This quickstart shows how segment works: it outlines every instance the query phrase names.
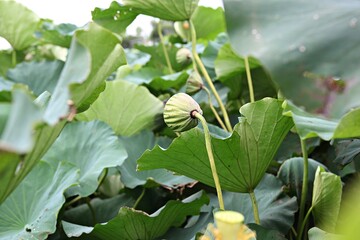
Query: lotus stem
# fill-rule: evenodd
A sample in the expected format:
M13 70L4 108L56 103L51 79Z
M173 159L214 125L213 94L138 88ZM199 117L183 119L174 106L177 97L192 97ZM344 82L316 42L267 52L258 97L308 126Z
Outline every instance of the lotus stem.
M157 31L158 29L158 33L160 40L160 42L162 46L163 50L167 65L171 74L175 73L174 72L169 57L165 44L164 37L162 33L162 29L161 20L158 24Z
M208 97L209 104L210 108L215 116L215 117L222 128L226 131L228 131L228 130L225 125L224 123L218 114L212 103L211 99L211 95L209 90L205 87L201 88L207 93Z
M300 208L298 222L298 233L297 240L301 240L302 234L301 229L302 227L300 226L304 225L303 220L304 222L305 202L306 204L308 185L308 157L305 140L301 138L300 139L302 152L303 158L303 182L301 196Z
M209 130L207 123L205 119L201 114L196 111L192 112L192 117L194 117L198 119L202 124L204 131L205 137L206 151L207 149L208 158L210 163L210 167L212 172L214 182L217 193L219 204L219 206L221 210L225 210L224 205L223 199L220 182L219 179L217 172L214 158L213 153L211 141L211 138Z
M252 79L251 74L249 63L248 57L246 57L248 56L244 57L245 65L246 72L248 85L250 97L250 101L251 103L255 102L254 92Z
M194 25L192 21L190 21L191 32L192 44L192 49L193 57L195 61L194 64L197 63L210 88L216 99L223 114L224 120L228 131L230 132L232 131L232 127L225 107L221 100L221 99L207 71L198 54L196 50L196 33Z
M257 202L255 194L253 190L252 189L249 193L251 200L253 208L254 219L256 224L260 225L260 220L258 208Z

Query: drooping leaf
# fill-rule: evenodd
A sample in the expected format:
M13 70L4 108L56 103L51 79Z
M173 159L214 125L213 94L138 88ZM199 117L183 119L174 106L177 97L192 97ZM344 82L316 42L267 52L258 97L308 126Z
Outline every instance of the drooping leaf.
M166 147L170 144L170 140L163 138L155 137L153 133L148 131L144 131L132 137L121 137L120 140L125 147L128 153L128 157L125 161L119 168L121 175L121 180L124 184L126 186L130 188L134 188L137 186L144 185L149 180L153 181L162 185L171 187L175 187L175 185L184 184L192 182L194 180L181 176L176 176L171 172L164 169L151 170L145 171L136 171L136 160L142 155L145 150L153 148L157 143L162 147Z
M340 209L341 198L342 194L342 185L340 177L332 173L325 171L322 167L318 167L315 175L313 195L312 202L312 213L314 217L315 222L315 226L319 227L323 230L333 232L336 226Z
M222 188L230 191L241 192L248 192L254 189L263 177L267 168L275 155L280 144L292 125L291 119L286 117L282 116L281 101L273 99L268 98L251 104L244 105L240 111L242 115L240 122L235 128L236 129L230 138L224 140L212 138L212 143L216 165ZM150 151L146 151L138 161L138 170L147 170L159 168L164 168L181 174L200 181L208 185L214 186L214 182L212 176L205 146L204 133L196 128L189 131L182 133L181 136L174 140L168 149L164 150L158 147Z
M76 182L78 171L71 171L72 167L70 163L60 163L54 166L44 162L40 162L23 181L13 193L7 198L5 202L0 205L0 240L15 239L46 239L49 234L55 232L56 228L56 221L57 215L62 205L65 201L63 194L66 189Z
M7 78L12 81L17 83L21 83L29 86L29 87L34 93L34 94L38 96L45 91L53 92L58 80L64 65L62 61L57 60L55 61L27 62L20 63L14 68L9 70L7 74Z
M73 164L72 171L80 171L79 184L67 190L67 194L72 196L73 195L87 196L94 192L98 186L98 178L103 169L106 168L121 165L126 158L127 154L124 148L118 140L109 126L102 122L96 121L91 122L77 122L69 124L66 126L59 137L43 158L47 162L53 165L55 165L62 161Z
M84 111L96 98L93 93L99 94L99 88L103 85L106 78L121 65L126 64L125 55L117 37L105 29L93 23L89 23L88 29L76 31L74 35L68 58L61 74L45 115L47 122L53 124L61 117L66 116L69 110L68 101L70 98L74 103L77 108L78 106L78 111Z
M132 11L131 7L123 6L118 3L119 2L114 1L110 4L109 8L105 9L95 8L92 12L92 18L94 22L118 34L120 34L124 33L126 29L133 21L137 17L138 13Z
M194 25L196 31L196 35L198 39L202 39L213 40L218 34L226 31L225 17L223 8L219 8L215 9L208 7L200 6L196 8L196 9L191 18Z
M34 34L39 24L39 19L37 15L27 8L13 0L2 0L0 3L0 36L6 39L11 45L14 49L18 50L22 50L28 47L36 41Z
M145 2L141 0L124 0L124 5L130 7L134 12L151 16L170 21L180 21L189 20L191 17L198 4L198 0L149 0Z
M335 138L347 138L356 137L360 136L360 126L358 123L360 119L360 109L356 109L351 111L344 116L340 119L326 119L323 117L313 114L309 113L302 109L296 106L290 101L286 101L283 105L284 111L284 115L292 117L294 121L296 128L297 132L302 139L306 139L314 137L319 137L325 140L329 140Z
M312 227L308 232L309 240L343 240L345 239L344 236L342 236L330 233L324 231L319 228L315 227ZM348 240L350 240L349 238Z
M290 198L282 191L282 183L277 178L267 173L255 189L255 194L259 209L259 213L261 226L278 231L284 234L288 232L294 222L294 215L298 209L297 202L295 197ZM224 192L225 209L237 211L243 214L245 218L245 223L253 223L255 222L253 214L253 210L251 200L249 194L241 193L236 193Z
M290 1L278 0L274 1L258 0L249 2L242 0L224 0L227 27L232 45L237 52L243 56L251 55L260 60L269 71L272 78L279 86L283 94L297 105L305 106L307 110L312 111L316 110L331 117L340 117L351 108L359 106L360 70L354 63L359 62L359 38L358 9L360 5L358 1L352 0L339 2L335 0L317 2L309 0L301 1ZM340 81L344 81L345 87Z
M303 171L304 167L303 158L299 157L294 157L296 158L291 158L286 160L281 166L278 172L277 177L282 180L286 187L289 196L296 196L300 202L303 182ZM311 200L311 194L313 189L313 185L317 168L320 166L326 169L324 165L314 160L309 158L308 161L308 195L307 193L309 203Z
M42 113L39 106L33 103L32 96L24 89L19 87L13 91L12 97L13 101L10 114L7 121L6 126L1 136L0 141L0 149L7 151L15 152L20 153L26 153L32 149L33 145L32 137L32 133L33 127L37 124L41 122L42 118Z
M83 239L98 240L102 239L106 240L119 239L129 240L134 239L141 239L148 240L155 239L164 235L169 228L173 226L179 227L185 220L187 216L198 215L200 211L201 206L208 203L209 199L204 193L200 192L182 201L169 201L165 206L154 213L149 215L144 212L125 207L121 208L117 216L106 224L97 224L89 234L83 235ZM67 231L65 227L65 231L69 237L74 235L72 233Z
M90 203L92 210L89 208L88 204L82 204L79 206L70 209L65 212L62 220L65 221L85 226L93 226L97 223L104 223L109 221L113 218L117 216L120 208L126 206L130 207L134 205L135 199L130 196L123 193L112 198L107 199L103 199L97 198L91 200Z
M113 128L117 135L129 136L137 133L142 130L150 127L154 125L155 116L162 113L163 103L149 92L145 87L140 86L124 81L119 80L117 81L106 82L106 88L103 93L101 93L99 97L86 112L82 113L77 116L77 119L89 121L94 119L98 119L103 121L110 125Z

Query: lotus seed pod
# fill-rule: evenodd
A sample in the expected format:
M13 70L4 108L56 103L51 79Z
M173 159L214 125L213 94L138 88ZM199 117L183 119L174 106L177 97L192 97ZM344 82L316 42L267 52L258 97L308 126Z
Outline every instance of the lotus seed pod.
M193 112L196 111L202 115L202 111L199 105L193 98L188 95L184 93L177 93L170 98L167 102L164 109L164 120L167 125L171 129L176 132L181 132L186 131L197 126L198 124L198 119L194 118L192 115Z
M231 240L235 240L239 239L237 237L240 230L244 222L244 216L241 214L237 212L233 211L219 211L214 214L214 216L217 228L219 231L223 239Z
M204 84L202 79L199 73L195 71L191 73L186 83L186 92L187 94L192 95L198 92L203 89Z
M176 54L176 60L179 64L188 65L190 62L191 64L192 58L192 54L190 50L186 48L182 48L178 50Z

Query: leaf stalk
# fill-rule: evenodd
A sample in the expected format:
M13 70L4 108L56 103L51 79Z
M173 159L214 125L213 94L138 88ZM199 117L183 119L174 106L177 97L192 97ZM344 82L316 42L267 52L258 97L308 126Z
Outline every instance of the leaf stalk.
M230 133L232 131L232 127L229 118L228 114L224 105L209 75L197 52L196 49L196 31L193 23L190 19L191 36L192 40L192 49L193 57L195 61L194 64L196 63L199 67L205 79L209 86L211 91L214 95L217 101L222 112L227 129Z
M251 200L253 208L254 219L256 224L260 225L260 220L258 207L256 198L255 194L253 190L252 190L250 191L249 192L249 193Z
M306 144L304 139L300 138L302 152L303 158L303 182L301 196L300 208L298 222L298 233L297 240L301 240L302 236L302 227L305 223L304 224L304 219L305 205L307 197L308 185L308 155L306 147Z
M205 136L205 140L206 148L209 160L215 186L217 193L219 203L219 207L221 210L225 210L224 205L224 203L219 178L217 172L214 158L213 153L211 141L211 138L209 130L207 123L205 119L201 114L196 111L192 113L192 116L200 120L201 124L202 124Z
M167 50L165 46L165 42L164 37L162 33L162 29L161 20L158 24L157 29L160 40L160 44L162 45L163 50L167 65L171 74L173 74L174 73L169 56Z
M249 62L247 55L244 59L245 63L245 66L247 78L249 91L250 97L250 101L251 103L255 102L254 92L252 79L251 74L249 63Z

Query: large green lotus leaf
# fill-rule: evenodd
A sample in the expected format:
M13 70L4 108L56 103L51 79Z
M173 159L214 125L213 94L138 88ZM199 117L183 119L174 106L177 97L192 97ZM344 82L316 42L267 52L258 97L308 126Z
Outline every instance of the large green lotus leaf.
M25 62L18 64L15 68L8 70L7 77L10 80L17 83L21 83L29 86L29 87L37 96L44 92L44 91L53 92L58 80L64 65L63 61L55 60L57 61Z
M90 209L88 204L82 204L66 211L65 212L62 218L63 221L65 221L86 226L93 226L97 223L102 223L110 221L112 218L116 217L118 212L120 208L126 206L130 207L134 205L136 199L124 193L116 196L108 199L103 199L97 198L93 199L89 202L92 208Z
M296 106L290 101L286 101L283 105L284 111L284 115L292 117L296 127L297 132L302 139L306 139L314 137L319 137L325 140L329 140L335 138L345 138L360 137L360 125L358 124L360 119L360 108L351 111L345 115L340 119L326 119L323 117L313 114L309 113L302 109Z
M189 20L191 17L198 4L199 0L149 0L145 1L141 0L123 0L124 5L132 8L133 12L140 13L138 14L143 14L155 17L165 20L174 21L178 21Z
M204 39L211 40L217 37L218 33L226 32L226 28L224 12L223 8L219 8L215 9L207 7L199 6L192 15L191 19L194 25L196 31L196 35L198 39Z
M242 116L231 137L223 140L221 139L212 138L212 143L216 165L220 180L221 185L223 189L236 192L248 192L253 190L261 180L282 141L292 126L291 118L282 116L281 101L269 98L253 103L244 105L240 110ZM157 147L150 151L146 151L138 161L138 170L147 170L159 168L164 168L181 174L200 181L208 185L214 186L213 180L205 146L204 133L200 130L196 128L189 131L182 133L181 136L175 139L167 150Z
M8 197L4 203L0 205L0 240L17 239L46 239L49 234L55 232L56 228L57 215L62 205L65 201L63 194L66 189L76 182L78 171L73 171L71 164L62 162L57 165L53 166L45 162L40 162L23 181L13 193Z
M282 180L285 185L287 189L288 196L296 196L300 202L303 182L303 158L299 157L294 157L296 158L287 159L281 166L278 172L277 177ZM311 198L315 176L316 170L320 166L326 169L324 165L314 160L309 158L308 161L308 197L307 201L311 202Z
M161 114L163 107L163 103L149 92L145 87L140 86L124 81L118 80L116 81L106 82L106 87L99 97L91 106L88 110L78 115L77 119L89 121L94 119L98 119L103 121L110 125L113 128L117 135L129 136L137 133L142 130L153 126L156 115Z
M330 0L314 1L310 0L300 1L294 1L277 0L273 1L259 0L252 1L238 0L224 0L224 4L228 31L232 45L237 52L243 56L250 55L260 60L269 71L272 78L278 84L284 95L298 105L304 106L311 111L316 110L333 117L339 117L352 108L359 106L360 70L356 63L360 61L359 50L359 36L358 11L360 4L357 0L342 1ZM345 88L342 93L335 85L338 78L345 80Z
M332 173L325 171L322 167L318 167L315 176L313 193L312 204L312 213L314 217L315 222L315 226L319 227L323 230L333 232L336 226L339 212L342 194L342 183L340 177Z
M48 20L43 20L41 28L36 32L37 38L39 38L42 43L46 43L51 44L58 46L64 47L65 48L69 48L71 44L73 34L77 29L78 27L76 25L68 23L64 23L57 25L55 25L52 21Z
M82 239L97 240L105 240L120 239L127 240L138 239L149 240L158 238L165 234L170 227L179 227L185 221L187 216L199 215L201 206L208 204L209 200L205 193L199 192L182 201L168 201L166 205L154 213L150 215L144 212L125 207L121 208L117 216L106 224L97 224L88 235L83 235ZM65 231L69 237L74 236L72 232L67 231L68 229L64 227ZM69 223L67 226L71 226ZM91 230L88 227L87 230Z
M71 99L80 112L85 109L97 98L92 94L96 93L99 94L99 89L103 85L106 78L121 65L126 63L125 55L121 46L118 38L113 34L107 30L91 22L85 30L79 30L74 34L72 44L69 51L69 55L54 91L45 115L46 121L52 124L57 122L60 117L66 116L69 111L68 100Z
M79 184L71 188L67 191L67 194L72 195L88 196L95 191L98 186L98 177L105 167L106 168L121 165L126 158L127 154L124 148L118 140L109 126L102 122L98 121L94 121L90 122L75 122L67 125L53 145L45 155L43 159L51 164L55 165L62 161L72 163L74 171L80 170Z
M170 88L174 88L178 90L185 84L188 77L188 73L184 71L168 75L163 76L163 74L159 69L143 67L137 71L132 72L123 78L124 80L138 84L147 84L152 88L158 90L167 90Z
M184 184L192 182L193 180L183 176L175 175L171 172L164 169L160 169L144 171L136 171L136 167L137 165L136 160L142 155L145 150L153 148L154 146L158 144L162 147L167 147L171 141L169 139L156 137L152 132L148 131L144 131L132 137L120 137L120 140L125 147L128 153L128 157L125 161L119 168L121 175L121 182L126 186L130 188L134 188L137 186L144 185L149 180L154 181L162 185L173 187L180 184Z
M11 44L14 49L18 50L22 50L28 47L36 41L34 34L39 24L39 19L37 15L27 8L20 4L12 0L2 0L0 3L0 36L4 38Z
M133 21L137 17L138 13L133 12L131 8L127 6L123 6L118 3L119 2L114 1L110 4L109 8L105 9L95 8L92 12L92 20L98 24L118 34L120 34L124 33L126 29Z
M262 226L267 228L276 230L285 234L289 231L294 221L294 216L298 209L297 201L295 197L290 198L282 190L283 185L279 179L272 175L266 174L254 191L258 203L260 220ZM224 192L224 202L226 210L232 210L240 212L245 216L245 223L253 223L255 222L253 214L253 210L251 202L250 195L245 193L238 193Z
M324 231L319 228L315 227L312 227L308 232L309 240L345 240L354 240L358 238L344 238L344 236L342 236L335 234L329 233Z

